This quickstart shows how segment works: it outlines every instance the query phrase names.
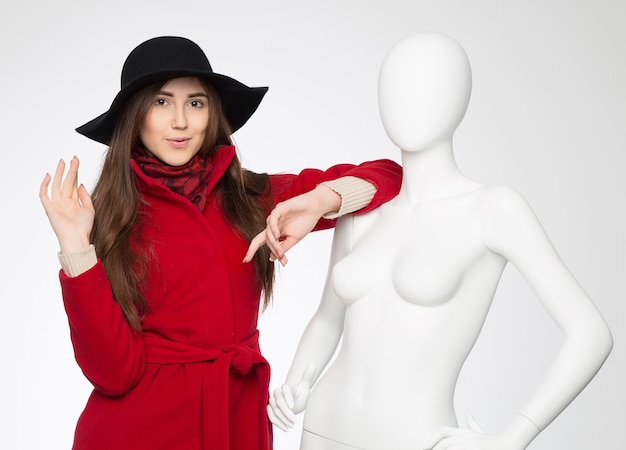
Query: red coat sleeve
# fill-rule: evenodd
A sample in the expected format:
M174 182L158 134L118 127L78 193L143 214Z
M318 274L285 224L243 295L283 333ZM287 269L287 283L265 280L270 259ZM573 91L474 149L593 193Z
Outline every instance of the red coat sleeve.
M114 300L108 279L102 265L100 261L86 272L76 277L69 277L61 270L60 278L64 304L69 321L71 338L77 363L98 392L109 397L123 394L132 388L140 379L144 372L145 366L143 341L140 334L133 332L125 320L120 307Z
M379 206L395 197L398 193L401 185L402 169L397 163L387 159L382 159L363 163L359 165L345 164L335 165L324 171L316 169L305 169L297 175L292 174L274 175L270 176L274 204L307 192L313 189L320 183L347 176L351 176L363 179L373 184L377 190L369 205L354 213L359 214L365 213ZM316 226L316 230L334 227L335 220L321 219Z

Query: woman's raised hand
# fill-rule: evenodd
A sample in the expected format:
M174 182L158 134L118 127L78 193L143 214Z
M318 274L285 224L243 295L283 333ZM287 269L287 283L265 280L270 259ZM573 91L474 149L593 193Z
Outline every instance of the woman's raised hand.
M54 177L47 173L41 184L39 196L46 213L59 242L61 253L66 254L84 251L90 244L90 235L94 220L95 212L90 196L83 185L77 186L79 161L77 157L73 157L70 163L69 170L63 180L66 164L62 159L58 162ZM50 195L47 193L51 181Z

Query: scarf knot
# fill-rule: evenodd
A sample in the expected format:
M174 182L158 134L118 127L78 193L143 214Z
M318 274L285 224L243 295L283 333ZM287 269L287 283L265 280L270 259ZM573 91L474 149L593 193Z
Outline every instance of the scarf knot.
M156 157L147 153L143 148L138 148L133 151L132 157L143 172L151 178L161 183L167 187L172 191L184 197L197 207L201 213L205 208L208 194L207 187L210 176L213 169L213 163L206 158L202 158L197 154L188 162L181 166L171 166L166 164Z

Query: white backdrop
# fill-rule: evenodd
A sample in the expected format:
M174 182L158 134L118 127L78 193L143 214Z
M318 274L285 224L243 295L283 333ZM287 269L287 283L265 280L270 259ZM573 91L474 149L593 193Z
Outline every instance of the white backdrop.
M168 34L188 36L204 47L214 68L251 85L268 85L271 89L254 118L235 136L245 166L253 170L277 172L385 157L398 160L399 154L387 139L379 122L376 100L377 71L387 50L397 41L414 32L435 31L450 34L465 47L473 67L474 87L470 109L454 140L460 169L481 182L512 185L529 200L564 260L605 315L617 343L604 368L581 395L530 447L536 449L621 449L626 376L624 280L626 251L624 202L626 158L626 62L626 9L622 0L433 1L411 0L221 1L110 0L106 2L25 0L0 7L2 163L0 167L2 254L0 276L0 449L69 449L73 428L91 389L73 359L57 276L57 244L36 195L45 172L53 170L59 157L80 156L83 182L92 188L104 150L72 130L105 110L118 90L121 65L129 51L148 37ZM470 411L487 431L498 432L524 401L558 349L561 337L519 275L511 268L506 270L485 328L461 375L455 399L461 423ZM280 272L276 298L260 322L263 349L273 368L272 388L283 380L302 329L316 307L322 287L332 232L314 234L290 253L290 264ZM276 450L297 449L299 429L286 434L275 430Z

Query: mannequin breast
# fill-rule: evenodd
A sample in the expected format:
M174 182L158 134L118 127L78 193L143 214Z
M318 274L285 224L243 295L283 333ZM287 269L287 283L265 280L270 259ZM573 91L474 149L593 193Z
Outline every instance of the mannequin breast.
M453 299L458 292L464 278L474 263L488 252L483 244L482 233L481 206L484 190L456 197L429 201L413 206L391 204L381 208L380 214L364 230L360 229L359 221L366 221L367 217L354 217L352 251L335 265L332 271L332 285L337 296L349 305L369 297L398 297L417 306L437 306Z

